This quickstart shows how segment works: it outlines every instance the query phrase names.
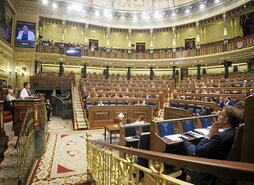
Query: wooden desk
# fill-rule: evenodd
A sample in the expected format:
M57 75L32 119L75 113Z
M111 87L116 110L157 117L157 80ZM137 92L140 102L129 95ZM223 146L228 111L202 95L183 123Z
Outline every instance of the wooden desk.
M13 107L14 111L13 120L13 128L15 136L18 136L24 120L26 113L28 108L32 108L34 112L34 129L37 130L42 126L44 126L44 100L42 99L22 99L24 100L18 99L20 100L13 100Z
M119 113L123 113L125 119L130 118L132 123L133 122L137 120L140 115L142 115L143 116L145 121L149 123L152 121L153 117L153 107L151 106L90 106L88 112L89 112L89 116L88 118L90 122L90 127L93 128L104 128L105 125L112 124L114 123L114 118L118 116Z
M178 118L191 117L192 115L189 111L189 110L177 108L171 107L164 107L164 120L169 119L174 119Z
M119 134L120 132L120 128L118 124L108 124L110 125L105 125L104 129L105 139L106 141L106 137L107 131L109 133L110 139L110 143L112 143L112 134Z

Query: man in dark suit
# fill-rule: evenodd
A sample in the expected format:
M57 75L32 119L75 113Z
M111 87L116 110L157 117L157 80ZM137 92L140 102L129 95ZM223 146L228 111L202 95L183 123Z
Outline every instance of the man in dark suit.
M213 123L213 124L207 136L206 136L196 145L195 145L188 141L184 142L184 149L187 155L214 159L218 159L225 160L232 146L236 130L236 126L241 122L241 114L240 110L235 107L229 106L224 106L224 107L220 114L218 118L218 122ZM214 184L216 178L212 175L193 171L191 175L191 182L197 185L210 185ZM184 175L183 173L179 179L183 179Z

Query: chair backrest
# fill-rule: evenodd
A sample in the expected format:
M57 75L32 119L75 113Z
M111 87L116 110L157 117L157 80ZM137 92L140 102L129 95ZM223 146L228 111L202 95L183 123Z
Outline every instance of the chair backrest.
M140 138L138 145L138 149L148 150L150 149L149 145L150 147L150 131L149 133L147 132L145 133L141 133ZM138 156L137 159L137 164L142 165L140 166L148 167L148 159L143 158Z
M142 127L142 133L145 132L150 132L150 124L144 124Z
M134 136L136 136L136 128L138 127L134 126L128 126L130 127L125 127L124 129L125 137Z
M177 107L179 105L175 102L171 102L170 105L170 107Z
M207 127L212 125L211 118L207 117L209 118L201 118L202 126L202 128L207 128Z
M234 141L234 142L228 155L226 160L235 161L240 161L241 155L242 145L244 129L245 126L244 123L242 124L240 124L235 134Z
M173 124L175 123L172 122L163 122L158 124L159 133L160 137L163 137L167 135L171 135L174 134L174 128Z
M186 105L183 103L179 103L179 108L184 109L186 108Z
M192 130L195 129L194 120L183 120L182 123L183 128L183 132L187 132Z
M116 117L114 119L114 124L116 124L120 123L120 119Z

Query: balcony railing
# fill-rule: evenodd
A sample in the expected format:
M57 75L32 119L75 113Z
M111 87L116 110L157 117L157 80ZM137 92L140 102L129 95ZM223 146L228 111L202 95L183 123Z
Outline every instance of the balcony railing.
M199 49L195 49L185 50L181 48L176 48L175 52L171 49L163 50L165 49L157 50L153 51L155 52L149 53L120 53L116 52L96 51L86 50L82 48L82 56L95 57L100 58L123 59L141 60L160 59L164 59L185 58L192 57L209 55L221 53L231 51L240 50L245 48L254 47L254 35L249 35L244 37L238 38L229 39L227 44L222 41L208 44L201 45ZM37 52L42 53L65 54L65 48L60 49L59 47L53 46L42 46L38 45L37 48Z

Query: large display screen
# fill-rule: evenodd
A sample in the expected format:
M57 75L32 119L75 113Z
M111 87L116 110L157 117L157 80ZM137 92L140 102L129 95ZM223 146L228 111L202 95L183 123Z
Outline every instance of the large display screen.
M35 37L35 33L36 23L25 22L17 21L16 28L16 39L15 46L18 47L29 47L33 48L34 47Z
M14 15L10 8L8 6L6 1L4 0L0 0L0 38L1 38L6 41L10 44L11 44L12 28L13 23L13 19Z
M66 51L66 55L69 56L81 56L81 48L67 48Z

